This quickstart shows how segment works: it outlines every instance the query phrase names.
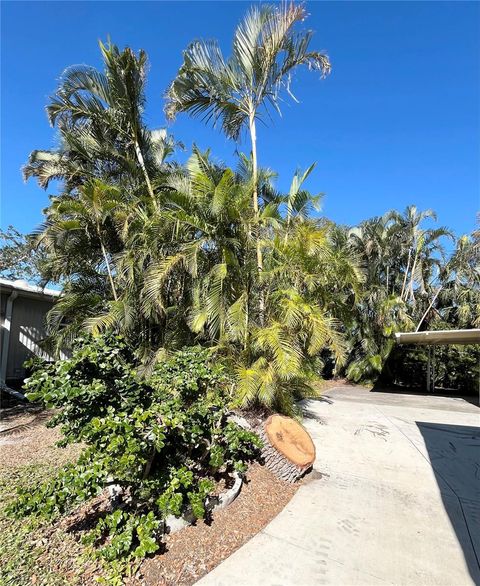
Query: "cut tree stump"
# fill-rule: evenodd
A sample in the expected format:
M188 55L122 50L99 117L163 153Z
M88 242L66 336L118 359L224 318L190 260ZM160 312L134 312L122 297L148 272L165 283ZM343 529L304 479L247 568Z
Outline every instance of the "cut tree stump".
M315 447L309 434L302 425L293 419L282 415L274 414L268 418L258 432L264 444L262 455L266 467L272 471L279 478L292 483L302 477L312 466L315 460Z

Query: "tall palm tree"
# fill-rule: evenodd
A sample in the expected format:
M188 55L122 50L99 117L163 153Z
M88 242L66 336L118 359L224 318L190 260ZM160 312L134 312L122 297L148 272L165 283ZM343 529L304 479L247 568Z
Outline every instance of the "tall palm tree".
M151 201L156 205L154 177L174 148L174 143L164 132L148 130L143 119L147 65L147 55L143 50L137 55L128 47L121 51L116 45L99 43L105 71L82 65L69 67L62 75L59 86L46 108L50 123L59 130L61 142L60 148L54 151L34 150L23 170L25 178L36 177L41 187L46 188L51 179L64 180L66 192L70 192L95 177L110 182L128 184L132 190L138 186L138 172L147 190Z
M439 301L437 308L442 318L458 327L480 327L480 230L473 231L471 235L464 235L457 240L455 248L449 259L441 269L439 283Z
M184 61L176 77L167 91L166 115L172 120L180 112L188 112L194 116L200 116L215 125L220 122L225 135L237 141L243 129L249 129L252 153L252 200L257 233L256 250L258 271L263 271L263 258L260 235L258 234L260 218L256 121L263 118L269 105L280 113L279 100L283 91L293 97L290 87L292 73L297 67L304 65L311 69L319 70L323 77L330 72L330 62L326 54L309 50L312 32L297 32L294 27L306 18L305 8L292 2L275 6L263 5L259 7L253 5L235 31L231 56L226 59L216 41L194 41L184 52Z
M400 297L406 300L408 296L413 297L413 287L419 255L425 240L425 231L421 227L422 222L428 219L437 220L436 213L430 209L419 211L416 206L412 205L406 208L403 214L396 212L392 212L392 216L401 230L402 230L404 247L407 252L407 263L404 270L402 287Z

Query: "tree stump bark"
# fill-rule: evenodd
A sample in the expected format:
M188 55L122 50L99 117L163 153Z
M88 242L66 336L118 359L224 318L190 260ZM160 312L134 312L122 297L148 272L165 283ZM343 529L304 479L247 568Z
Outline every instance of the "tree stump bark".
M315 447L310 436L303 426L291 418L275 414L268 418L258 432L264 444L262 455L265 465L269 469L279 478L291 483L297 480L310 470L315 460Z

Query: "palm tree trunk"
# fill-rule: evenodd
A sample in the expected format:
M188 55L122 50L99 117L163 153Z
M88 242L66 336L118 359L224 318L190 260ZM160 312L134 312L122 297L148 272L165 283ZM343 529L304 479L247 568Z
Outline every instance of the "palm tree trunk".
M256 126L254 114L251 114L249 120L249 124L252 152L252 169L253 191L253 204L255 219L257 233L256 234L256 248L257 268L259 276L263 270L263 257L260 240L260 219L258 199L258 174L257 151ZM264 291L260 285L259 305L260 319L262 326L264 322L265 306Z
M409 284L408 289L405 296L407 298L409 291L412 301L415 301L413 289L414 279L416 266L418 258L418 254L416 251L415 255L413 265L412 264L411 276Z
M407 267L405 271L401 293L401 299L403 300L405 290L406 282L410 267L411 257L411 248L409 248L408 257Z
M433 306L443 286L441 285L436 292L429 305L418 324L416 329L415 332L418 332L424 320Z
M288 240L290 223L291 219L291 211L290 198L287 205L287 213L286 224L284 242L284 244L286 247Z
M98 229L99 238L102 251L104 259L106 263L107 270L112 291L113 295L115 301L118 301L118 297L116 291L110 266L107 253L100 235L100 230Z
M155 198L153 190L147 170L145 164L143 156L137 139L135 137L134 143L137 159L144 175L150 197L156 206Z
M254 116L250 116L250 130L252 150L252 169L253 191L253 205L258 231L259 217L258 190L258 171L256 137L256 128ZM259 234L257 234L257 266L259 271L263 270L263 257L260 242Z

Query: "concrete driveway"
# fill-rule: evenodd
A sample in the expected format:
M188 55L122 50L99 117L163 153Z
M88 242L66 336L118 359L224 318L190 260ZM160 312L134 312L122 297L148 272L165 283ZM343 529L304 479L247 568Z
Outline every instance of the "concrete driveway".
M358 387L338 387L328 391L321 400L304 402L305 425L313 437L317 451L317 459L313 473L287 506L268 526L198 583L203 586L223 585L276 586L325 584L334 585L436 585L460 586L480 583L480 410L463 399L370 392Z

